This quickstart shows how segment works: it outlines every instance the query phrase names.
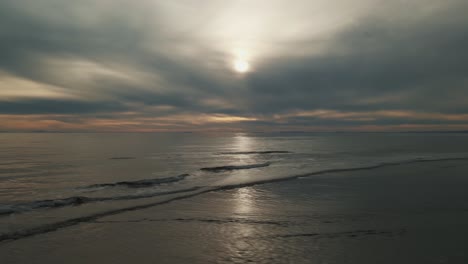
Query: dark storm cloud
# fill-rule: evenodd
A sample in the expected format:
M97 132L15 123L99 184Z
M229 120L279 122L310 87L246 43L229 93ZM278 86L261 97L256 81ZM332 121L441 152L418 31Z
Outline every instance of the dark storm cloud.
M412 124L467 124L465 119L444 116L432 119L412 113L468 114L468 51L468 19L465 13L468 3L460 0L438 1L356 1L356 8L364 11L350 17L351 22L319 35L312 34L312 28L305 27L300 37L280 39L281 31L296 30L285 18L296 16L285 9L282 17L286 20L269 25L269 35L259 36L258 42L270 48L269 53L252 61L253 71L243 76L237 76L226 64L231 58L228 50L220 49L218 43L226 40L206 36L218 22L221 10L230 11L228 5L213 0L199 5L200 15L191 12L200 3L186 0L179 3L166 3L159 1L92 1L68 2L56 0L5 0L0 3L0 72L46 85L61 87L66 94L74 95L74 99L40 98L3 98L0 92L0 114L105 114L107 119L121 120L120 112L138 113L143 118L154 116L214 114L256 118L256 121L243 122L242 127L307 126L351 126L357 124L385 125ZM313 115L293 116L298 111L315 111L321 109L343 112L413 111L405 116L377 115L370 118L331 118ZM259 21L268 11L257 10ZM303 20L313 22L315 18L304 15ZM239 13L237 22L241 23L245 14ZM307 1L296 1L298 6L311 3ZM221 28L221 32L236 32L229 28ZM279 120L274 115L284 115ZM337 7L337 14L344 12Z

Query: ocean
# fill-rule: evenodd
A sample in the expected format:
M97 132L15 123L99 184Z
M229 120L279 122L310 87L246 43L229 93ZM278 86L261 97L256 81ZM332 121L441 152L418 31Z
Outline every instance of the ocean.
M126 263L138 257L138 263L467 263L468 258L465 254L468 213L468 195L465 190L468 182L468 133L248 133L226 134L163 133L0 133L0 257L10 263ZM412 251L410 245L419 245Z

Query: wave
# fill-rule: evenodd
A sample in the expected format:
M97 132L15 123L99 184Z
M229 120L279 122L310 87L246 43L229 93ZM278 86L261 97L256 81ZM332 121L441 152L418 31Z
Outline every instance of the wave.
M200 189L200 187L194 187L190 188L170 191L147 193L131 195L116 196L108 197L93 197L77 196L59 199L42 200L16 204L10 205L4 205L0 206L0 215L7 215L17 213L21 213L37 209L58 208L68 206L76 206L89 203L96 202L108 201L129 200L148 198L159 196L188 192L194 191Z
M109 159L114 160L125 160L136 159L136 157L123 156L121 157L112 157Z
M188 174L181 174L181 175L170 177L163 178L147 179L140 180L134 181L124 181L112 183L108 183L96 184L83 187L79 187L83 189L107 187L125 186L131 188L140 188L149 187L162 184L177 182L183 180L190 175Z
M468 157L455 157L453 158L433 158L435 159L418 158L404 161L392 162L385 162L374 165L364 166L359 167L337 168L323 170L294 175L270 179L259 180L251 182L220 186L218 186L220 190L226 190L257 185L285 181L318 175L332 173L350 172L357 171L361 171L372 170L385 167L397 166L402 165L416 163L434 162L441 161L457 161L468 160Z
M243 155L260 154L289 154L293 152L287 151L278 151L274 150L272 151L256 151L238 152L222 152L219 154L226 155Z
M122 220L96 221L92 223L100 223L104 224L108 223L112 224L113 223L129 223L152 222L166 222L170 221L185 222L197 222L219 224L239 224L262 225L273 225L277 226L286 227L292 225L292 223L288 221L279 221L257 220L241 218L186 218L164 219L160 219L142 218L144 219L126 220Z
M271 165L270 161L265 163L254 164L242 165L232 165L213 167L209 167L201 168L200 170L204 171L215 172L219 172L236 170L249 169L264 167Z
M170 198L166 200L133 206L110 210L89 215L75 218L31 228L8 233L0 234L0 241L15 240L55 231L64 228L87 222L94 222L99 219L105 217L132 211L140 210L166 204L176 201L191 198L206 193L217 191L233 189L268 183L279 182L317 175L321 174L357 171L371 170L384 167L396 166L415 163L443 161L457 161L468 160L468 157L460 157L456 158L441 158L427 159L421 158L397 162L387 162L374 165L360 167L344 168L331 169L311 172L307 173L280 178L255 181L248 183L236 184L223 186L203 187L195 187L191 190L179 191L185 194ZM111 200L122 199L126 199L138 196L123 196L119 197L100 198ZM312 234L299 234L295 236L318 236L313 232ZM371 233L364 231L365 235ZM347 234L351 236L354 234ZM91 198L94 199L100 199L98 198Z
M37 235L51 232L68 227L87 222L94 222L98 219L108 216L114 215L126 212L140 210L150 208L156 206L166 204L178 200L180 200L192 197L208 192L212 191L212 189L206 189L201 191L180 196L161 201L140 205L122 208L98 213L66 220L49 224L47 224L27 229L6 233L0 234L0 242L10 240L16 240Z
M31 202L23 203L12 205L4 205L0 206L0 215L12 214L13 213L28 211L41 208L55 208L73 205L77 205L89 202L92 198L78 196L72 197L60 199L55 199L35 201Z
M357 238L365 236L399 236L404 234L408 231L403 228L402 229L388 230L377 230L373 229L365 230L360 230L340 232L328 233L306 233L286 234L282 234L264 237L261 238L291 238L308 237L317 238L315 239L324 238L339 238L343 237L352 238Z

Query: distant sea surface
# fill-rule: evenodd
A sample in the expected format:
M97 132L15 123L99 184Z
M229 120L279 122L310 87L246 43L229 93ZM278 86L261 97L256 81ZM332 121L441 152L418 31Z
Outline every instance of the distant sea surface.
M262 200L261 186L274 184L276 189L307 179L322 178L329 174L364 172L401 166L423 166L438 162L468 164L468 133L346 133L248 134L211 135L184 133L165 134L137 133L69 133L0 133L0 250L3 243L55 233L87 223L92 223L111 216L137 214L150 209L156 211L157 206L173 201L199 199L199 195L209 195L243 189L256 193ZM389 230L354 230L349 235L359 236ZM263 219L263 224L281 225L281 223ZM327 232L331 236L340 236L340 232ZM390 232L404 233L404 227ZM195 219L206 219L206 215L197 215ZM330 194L324 193L321 199L328 199ZM255 221L242 218L234 221Z

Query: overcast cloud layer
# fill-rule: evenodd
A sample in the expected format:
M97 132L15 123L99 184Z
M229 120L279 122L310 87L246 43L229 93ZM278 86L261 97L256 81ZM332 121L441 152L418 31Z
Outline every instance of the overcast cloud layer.
M415 0L409 1L347 0L341 1L311 0L241 0L235 1L213 0L182 0L176 1L142 0L2 0L0 7L0 131L294 131L397 131L420 130L468 130L468 0ZM237 73L231 65L240 55L251 64L251 70L246 73Z

